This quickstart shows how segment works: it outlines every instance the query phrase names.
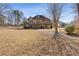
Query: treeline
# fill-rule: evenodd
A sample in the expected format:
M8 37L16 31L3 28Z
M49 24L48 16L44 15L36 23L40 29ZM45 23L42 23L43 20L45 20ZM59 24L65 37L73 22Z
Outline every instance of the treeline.
M0 26L20 26L24 19L25 21L26 17L25 19L23 12L19 10L15 10L9 5L11 4L4 4L0 3Z

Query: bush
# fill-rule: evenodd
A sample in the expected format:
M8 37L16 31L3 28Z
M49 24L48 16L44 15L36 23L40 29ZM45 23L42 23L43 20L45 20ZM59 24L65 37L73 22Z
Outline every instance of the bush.
M71 26L67 26L65 29L65 30L68 34L72 34L73 33L75 29L73 25Z
M23 26L23 29L27 29L27 27L25 26Z

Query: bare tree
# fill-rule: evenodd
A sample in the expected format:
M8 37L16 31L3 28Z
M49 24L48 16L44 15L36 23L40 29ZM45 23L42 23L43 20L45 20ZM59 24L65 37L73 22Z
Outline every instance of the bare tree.
M71 55L73 54L76 55L79 54L79 52L76 52L79 51L79 49L76 49L77 46L74 46L74 44L69 44L72 43L71 39L72 40L72 38L65 36L63 33L60 33L58 32L58 23L59 23L59 19L60 19L62 13L62 10L64 5L63 4L59 4L59 3L53 3L53 4L49 4L48 11L49 11L49 14L51 16L51 18L53 21L54 23L55 32L54 34L51 41L53 43L55 42L56 44L53 44L53 45L57 45L55 47L57 46L57 48L55 48L55 50L54 51L56 50L57 51L57 54L60 53L62 55L67 53L68 56L69 54ZM73 51L71 52L71 50ZM74 52L74 53L71 53ZM69 43L69 42L71 42ZM58 51L60 51L58 52ZM74 47L73 46L74 46ZM69 48L68 48L69 47Z
M54 23L55 33L59 32L58 31L58 23L62 12L63 4L57 3L52 3L54 4L49 4L48 11L49 9L49 14L50 14Z
M7 12L7 10L10 10L11 8L12 7L8 4L0 3L0 14L2 14L3 12L3 14Z
M11 14L7 14L9 13L7 12L11 10L11 6L8 4L0 3L0 15L6 16L5 17L8 21L9 19L8 15L9 15ZM5 20L3 19L2 19L3 21Z
M76 3L76 7L78 16L79 16L79 3Z
M18 10L13 10L13 16L15 20L15 25L18 26L19 26L20 21L23 16L23 12Z

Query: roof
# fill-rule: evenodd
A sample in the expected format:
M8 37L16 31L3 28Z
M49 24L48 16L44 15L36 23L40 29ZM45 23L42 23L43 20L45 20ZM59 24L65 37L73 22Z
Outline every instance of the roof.
M37 15L33 17L29 17L29 19L34 20L43 20L52 21L50 19L42 15Z

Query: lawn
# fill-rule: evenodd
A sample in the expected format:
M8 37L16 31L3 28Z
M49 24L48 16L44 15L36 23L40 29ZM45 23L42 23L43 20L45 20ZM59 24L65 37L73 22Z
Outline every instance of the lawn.
M0 28L0 55L13 55L17 56L18 55L37 55L35 56L39 55L37 56L42 55L40 56L45 55L79 55L79 48L78 50L79 45L78 47L79 41L77 40L64 40L60 39L56 40L52 38L53 36L53 31L52 33L53 29L48 29L42 30L44 29L40 30L42 29L38 30L39 29L35 30L33 29L29 29L23 30L25 29L21 30L14 29L4 28ZM59 30L64 32L62 28L62 31L61 29Z

